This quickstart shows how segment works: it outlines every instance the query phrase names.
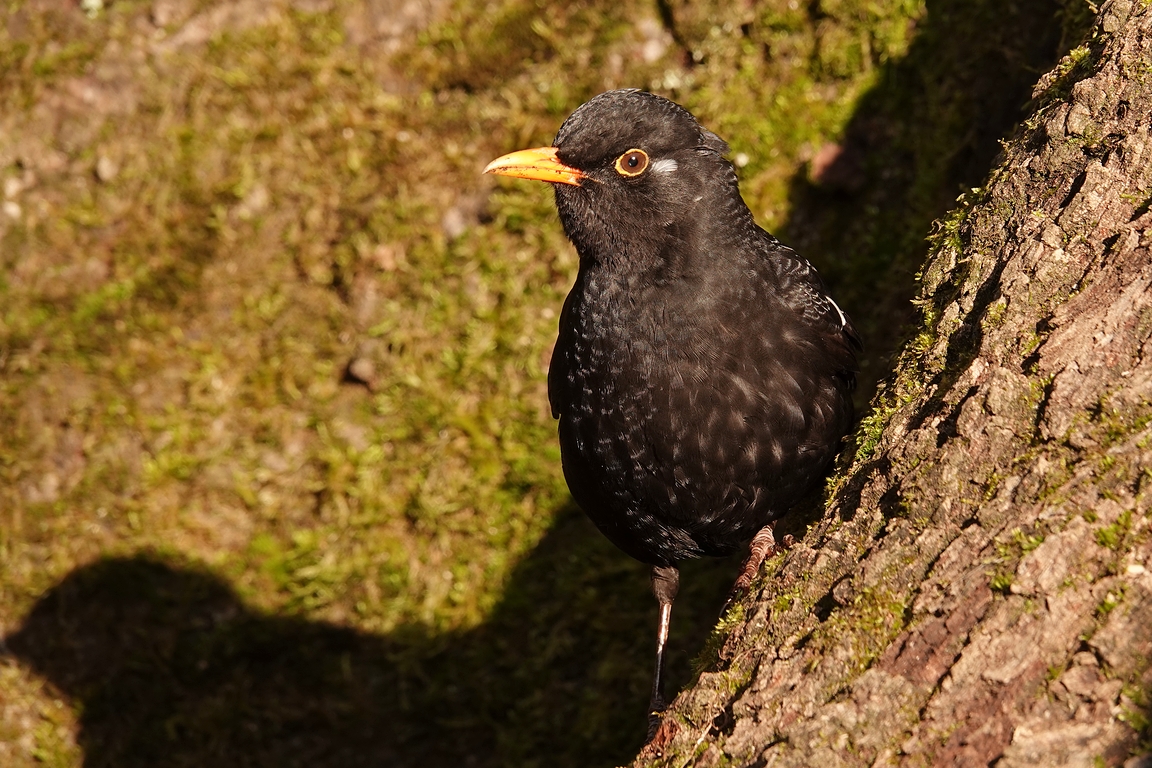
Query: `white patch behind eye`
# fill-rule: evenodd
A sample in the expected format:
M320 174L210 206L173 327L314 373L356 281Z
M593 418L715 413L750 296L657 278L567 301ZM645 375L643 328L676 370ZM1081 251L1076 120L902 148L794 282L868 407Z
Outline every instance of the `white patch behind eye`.
M678 163L675 159L667 158L652 161L651 169L653 172L666 173L671 173L676 171L678 167Z

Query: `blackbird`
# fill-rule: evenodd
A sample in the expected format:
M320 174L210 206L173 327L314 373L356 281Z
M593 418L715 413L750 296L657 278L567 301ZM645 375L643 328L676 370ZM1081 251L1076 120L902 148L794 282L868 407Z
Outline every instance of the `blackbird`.
M678 562L692 557L729 555L751 540L749 555L733 590L746 589L765 557L774 550L773 524L824 477L850 424L860 338L848 317L832 300L813 266L756 224L740 193L726 143L675 102L630 88L602 93L581 106L562 124L552 146L517 151L492 161L484 172L552 182L562 227L580 255L578 275L563 308L548 377L548 395L559 433L564 474L574 499L606 537L627 554L652 566L652 587L660 607L656 666L650 704L650 738L664 708L663 665L671 607L679 582Z

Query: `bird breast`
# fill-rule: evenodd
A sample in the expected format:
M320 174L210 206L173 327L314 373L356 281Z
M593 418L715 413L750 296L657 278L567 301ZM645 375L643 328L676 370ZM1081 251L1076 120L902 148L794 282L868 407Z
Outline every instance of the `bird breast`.
M693 525L704 526L717 518L772 504L776 493L806 482L811 469L795 461L797 449L812 441L819 417L819 382L802 372L809 366L786 364L803 350L780 348L789 344L788 324L772 326L769 297L742 296L735 300L697 295L690 300L670 290L630 291L625 285L601 285L594 274L579 278L566 310L550 376L553 407L561 421L561 445L566 468L599 490L591 504L651 508L667 519L691 519Z

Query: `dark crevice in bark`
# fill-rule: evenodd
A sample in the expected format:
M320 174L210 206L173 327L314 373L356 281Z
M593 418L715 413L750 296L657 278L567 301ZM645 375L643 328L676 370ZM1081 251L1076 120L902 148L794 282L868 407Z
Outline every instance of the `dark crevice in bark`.
M1065 197L1059 207L1066 210L1080 192L1087 178L1087 171L1082 171L1075 179Z

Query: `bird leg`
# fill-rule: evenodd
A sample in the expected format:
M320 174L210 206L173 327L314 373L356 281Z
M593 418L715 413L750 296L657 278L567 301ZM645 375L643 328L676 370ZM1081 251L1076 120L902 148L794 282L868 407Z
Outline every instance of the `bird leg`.
M649 728L646 742L653 738L661 722L661 714L666 707L663 688L664 684L665 648L669 632L671 608L679 588L679 572L677 566L652 566L651 579L653 593L658 602L660 610L657 637L656 663L649 707Z
M761 528L755 535L750 543L748 556L734 585L728 602L731 603L737 595L747 590L765 560L786 548L790 548L794 542L793 538L789 535L785 536L780 546L776 543L773 532L775 523L771 522Z

